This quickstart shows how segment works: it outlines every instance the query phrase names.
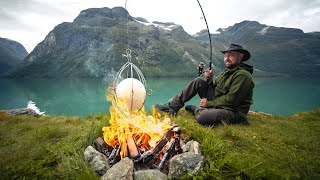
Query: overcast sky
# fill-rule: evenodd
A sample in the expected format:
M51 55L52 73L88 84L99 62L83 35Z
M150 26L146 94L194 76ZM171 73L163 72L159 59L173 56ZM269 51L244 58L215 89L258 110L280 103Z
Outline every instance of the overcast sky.
M131 16L145 18L149 21L174 22L183 26L186 31L190 34L194 34L199 31L206 28L205 21L201 19L202 15L200 8L196 0L126 0L108 0L0 0L0 37L14 40L19 42L26 47L27 51L31 52L36 45L43 40L48 33L57 25L63 22L71 22L79 15L80 11L89 8L111 7L119 6L126 7ZM299 28L305 32L320 31L320 0L200 0L203 9L209 26L210 32L214 33L219 28L226 28L244 20L254 20L263 24L281 27Z

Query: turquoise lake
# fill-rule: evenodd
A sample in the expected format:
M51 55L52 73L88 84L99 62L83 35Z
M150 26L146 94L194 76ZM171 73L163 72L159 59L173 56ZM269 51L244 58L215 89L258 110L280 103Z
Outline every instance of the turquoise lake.
M49 115L70 115L83 116L100 113L108 113L111 103L106 101L105 95L108 84L102 79L60 79L50 78L46 79L42 78L30 79L6 79L2 78L0 81L0 109L10 109L25 108L29 100L34 101L41 111L45 111ZM279 115L290 115L298 112L311 110L320 108L320 79L316 78L296 78L256 77L255 80L256 85L254 89L254 103L251 107L251 110L264 112ZM145 106L146 110L150 112L152 105L159 103L165 103L173 96L180 92L183 87L189 83L192 78L146 78L147 85L147 89L151 89L152 94L146 98ZM198 105L200 97L196 96L188 104Z

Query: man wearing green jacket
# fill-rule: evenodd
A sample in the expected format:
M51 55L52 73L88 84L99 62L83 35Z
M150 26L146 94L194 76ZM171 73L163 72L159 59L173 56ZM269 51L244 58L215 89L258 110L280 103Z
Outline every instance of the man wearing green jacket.
M178 114L179 109L183 107L185 102L187 102L197 94L200 96L200 109L197 106L189 105L184 108L195 115L198 122L203 125L217 125L223 123L229 124L247 122L246 116L250 108L250 106L253 102L252 98L253 94L254 83L252 75L253 67L243 62L246 61L251 57L250 53L241 46L236 44L231 44L226 50L221 51L224 55L224 63L226 68L213 82L213 75L212 70L207 70L204 75L207 80L200 78L196 78L185 87L181 92L181 93L172 98L167 104L157 104L156 108L162 111L168 112L169 114L174 115Z

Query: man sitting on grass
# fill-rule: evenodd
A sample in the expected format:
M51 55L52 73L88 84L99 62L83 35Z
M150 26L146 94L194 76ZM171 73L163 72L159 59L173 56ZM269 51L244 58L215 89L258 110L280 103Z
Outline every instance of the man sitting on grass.
M197 94L200 96L200 108L193 105L186 106L185 109L195 115L198 122L203 125L217 125L223 122L227 124L240 123L247 122L247 118L246 116L250 108L250 106L253 102L252 98L253 94L254 83L252 75L253 67L243 62L246 61L251 57L250 53L241 46L236 44L231 44L226 50L221 51L224 55L224 62L226 69L213 81L213 74L212 70L207 70L205 73L206 80L199 77L190 82L181 92L181 93L175 96L166 104L157 104L155 107L161 111L165 111L172 115L176 115L178 113L179 109L183 107L185 102L187 102Z

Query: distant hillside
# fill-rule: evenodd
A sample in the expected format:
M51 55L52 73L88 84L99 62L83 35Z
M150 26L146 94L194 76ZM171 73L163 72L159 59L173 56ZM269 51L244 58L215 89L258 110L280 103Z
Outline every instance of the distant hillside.
M3 38L0 37L0 74L7 72L11 70L19 64L28 54L28 53L24 47L19 43L15 41Z
M121 7L114 8L93 8L84 10L70 23L65 22L57 25L35 49L27 56L25 60L10 76L15 77L104 77L115 73L128 60L122 55L128 47L132 50L133 61L141 70L145 76L196 76L197 66L201 61L209 65L209 42L206 29L193 36L184 31L183 27L172 22L149 22L141 17L137 18L131 17L127 11ZM254 21L243 21L227 28L218 28L219 34L212 34L213 50L213 67L216 72L221 71L224 67L220 51L225 49L231 42L241 44L252 53L252 57L247 63L254 65L258 76L276 76L283 75L306 76L320 74L320 37L318 32L306 33L298 29L277 27L264 25Z

